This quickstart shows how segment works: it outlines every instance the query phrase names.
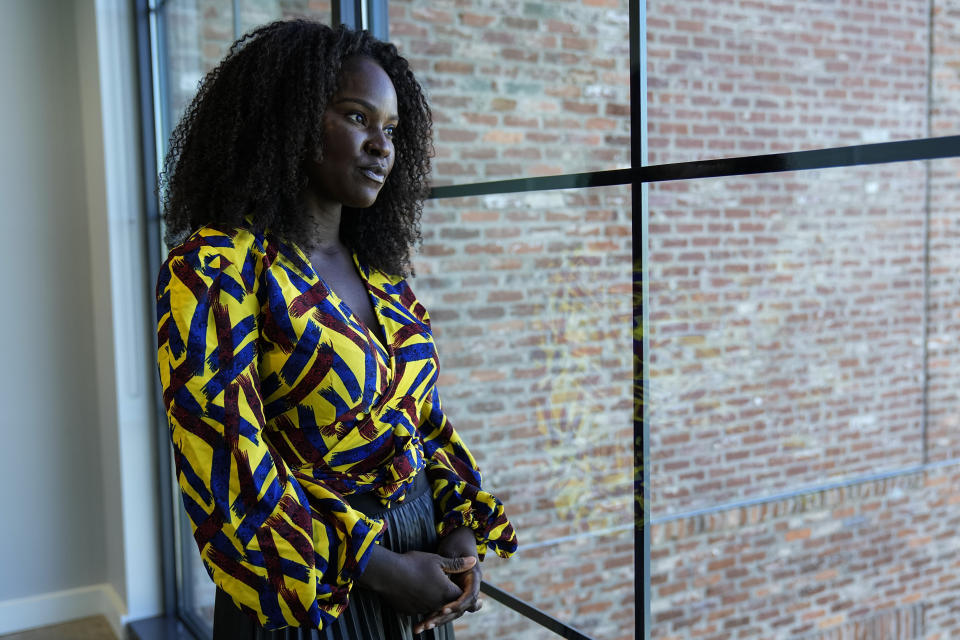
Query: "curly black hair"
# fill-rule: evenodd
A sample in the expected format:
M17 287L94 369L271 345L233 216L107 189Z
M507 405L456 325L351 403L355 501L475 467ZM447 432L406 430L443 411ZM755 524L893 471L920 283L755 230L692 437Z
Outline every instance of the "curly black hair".
M392 44L378 40L365 31L355 31L343 26L334 28L302 19L275 22L258 28L234 42L225 58L201 81L199 89L173 133L160 179L167 244L174 247L198 227L211 223L242 227L248 215L257 231L266 229L295 244L308 237L306 210L302 196L308 184L308 161L322 159L322 114L336 89L342 66L350 57L365 56L377 62L389 76L397 92L399 123L394 135L395 164L374 205L363 210L344 207L339 237L366 264L389 273L409 275L411 251L421 240L419 222L428 185L432 147L432 117L427 101L407 62Z

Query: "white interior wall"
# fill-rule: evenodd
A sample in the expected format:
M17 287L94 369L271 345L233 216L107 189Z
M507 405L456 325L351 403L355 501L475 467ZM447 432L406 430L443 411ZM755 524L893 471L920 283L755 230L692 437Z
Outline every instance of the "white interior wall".
M5 293L0 322L0 342L5 362L0 389L5 446L0 447L0 486L4 487L5 526L0 527L0 548L6 549L0 580L0 601L105 581L104 519L94 341L86 196L73 12L54 2L22 2L6 0L0 6L0 182L0 210L3 216L4 242L0 257Z
M149 275L145 271L133 14L126 0L0 0L0 209L5 233L0 263L6 276L4 303L0 319L0 346L7 365L0 376L0 422L5 439L0 451L0 486L4 486L4 526L0 528L0 547L5 550L0 580L0 634L94 614L105 614L118 631L125 620L159 614L161 604L156 470L152 405L153 356L149 336Z

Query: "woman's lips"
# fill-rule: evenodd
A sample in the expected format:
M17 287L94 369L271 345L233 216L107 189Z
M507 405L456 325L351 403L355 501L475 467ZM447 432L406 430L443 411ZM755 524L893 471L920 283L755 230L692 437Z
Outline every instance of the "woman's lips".
M361 167L359 170L362 175L367 178L379 184L383 184L386 176L380 173L373 169L366 167Z

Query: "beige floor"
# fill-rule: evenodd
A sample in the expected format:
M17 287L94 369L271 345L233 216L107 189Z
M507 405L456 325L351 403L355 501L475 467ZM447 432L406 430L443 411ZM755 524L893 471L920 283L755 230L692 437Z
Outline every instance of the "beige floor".
M7 635L0 636L0 640L117 640L107 620L101 616L95 616L57 625L39 628Z

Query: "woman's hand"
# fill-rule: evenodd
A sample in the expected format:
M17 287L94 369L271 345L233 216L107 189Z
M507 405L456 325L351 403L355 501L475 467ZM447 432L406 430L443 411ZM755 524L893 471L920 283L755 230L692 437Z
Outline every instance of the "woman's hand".
M398 554L376 545L364 572L357 581L358 585L375 591L396 611L408 614L428 614L441 609L462 597L462 590L450 577L472 572L477 561L476 557L445 557L437 554L414 551Z
M459 587L462 592L459 597L438 608L412 630L415 634L457 619L467 612L475 612L481 608L483 602L479 598L482 575L476 547L476 540L472 531L468 528L460 527L451 532L441 540L438 546L438 554L447 558L459 558L465 560L472 558L477 559L470 569L450 575L450 579Z

